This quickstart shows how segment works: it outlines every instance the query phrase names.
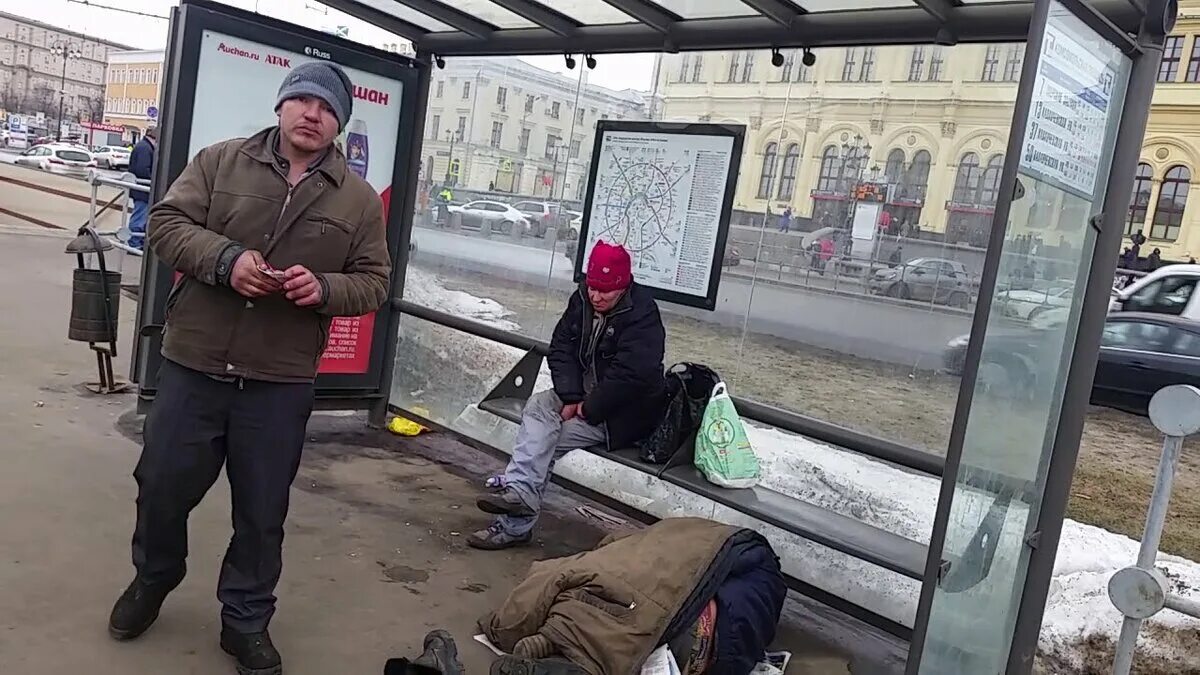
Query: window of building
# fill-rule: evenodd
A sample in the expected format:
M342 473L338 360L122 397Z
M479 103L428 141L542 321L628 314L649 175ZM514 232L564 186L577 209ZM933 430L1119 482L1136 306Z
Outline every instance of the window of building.
M525 113L532 113L534 108L536 97L532 95L527 95L525 103Z
M585 109L580 108L576 110L575 119L576 124L580 124L584 123L585 113Z
M506 109L507 99L507 88L503 87L498 87L497 92L496 103L500 106L502 110Z
M859 75L859 81L866 82L875 81L875 72L876 50L874 47L867 47L862 49L862 64Z
M980 76L981 81L995 81L997 77L997 73L1000 56L1000 46L993 44L986 47L985 57L982 71Z
M748 51L743 54L742 70L740 82L744 83L751 81L753 73L755 54L756 53Z
M1184 36L1168 36L1165 41L1162 58L1160 64L1158 76L1158 82L1172 82L1176 81L1180 62L1182 55Z
M692 57L690 53L686 53L679 55L679 69L677 79L678 82L688 82L691 69L691 61Z
M436 88L435 97L438 98L442 98L444 91L444 80L439 80L436 84Z
M463 84L462 95L462 99L469 99L471 91L471 82L466 80Z
M961 204L973 204L978 194L981 177L979 159L975 153L967 153L960 159L953 192L952 201Z
M1004 162L1004 155L995 155L989 160L986 168L983 172L980 190L979 203L990 206L995 205L999 195L999 188Z
M926 197L928 181L931 169L931 154L925 150L920 150L915 154L902 182L899 191L899 196L905 199L923 201ZM920 216L918 211L914 214L914 218Z
M885 181L890 184L897 184L901 182L904 173L905 155L904 151L897 148L889 152L886 162L884 172Z
M555 101L551 103L550 116L555 119L559 119L560 117L561 106L560 102Z
M518 151L521 155L526 155L528 151L530 142L530 136L531 130L528 128L523 128L520 133Z
M736 82L740 71L741 52L734 51L729 53L729 67L727 75L727 82Z
M1178 239L1186 206L1190 184L1190 170L1186 167L1178 165L1168 169L1163 180L1151 227L1150 238L1159 240L1174 241Z
M548 159L556 159L557 155L557 149L562 140L559 136L552 134L548 134L547 137L545 151L545 157Z
M429 138L433 139L438 139L440 130L440 115L437 114L433 115L429 126L430 130Z
M1124 232L1127 237L1142 230L1144 226L1151 197L1153 168L1147 163L1139 163L1135 175L1127 221Z
M823 192L842 192L841 181L844 163L835 145L829 145L823 152L819 173L817 190Z
M926 57L926 46L916 46L912 48L910 59L908 77L908 81L913 82L920 81L924 68Z
M807 82L809 79L809 71L808 67L803 65L801 58L802 54L801 50L793 49L788 52L785 58L785 62L780 71L779 82Z
M1186 82L1200 82L1200 37L1194 40L1190 56L1186 78Z
M457 140L461 140L465 137L466 121L467 121L465 116L459 116L458 121L456 133L457 135Z
M775 142L771 142L765 148L761 167L760 178L757 199L767 199L771 197L778 156L778 146Z
M490 142L491 147L500 148L503 130L503 123L498 121L492 123Z
M857 56L857 48L847 48L845 51L845 57L841 77L842 82L853 81L857 66L856 60Z
M697 82L701 81L701 76L703 64L703 53L696 53L692 55L692 73L691 82Z
M792 199L795 189L797 169L800 152L800 148L799 144L791 144L787 149L785 153L782 168L782 174L779 187L778 199L785 201Z
M1003 77L1004 81L1015 82L1019 80L1023 61L1024 45L1010 45L1006 51Z
M581 152L582 139L576 138L572 140L570 147L570 158L577 158L580 156Z

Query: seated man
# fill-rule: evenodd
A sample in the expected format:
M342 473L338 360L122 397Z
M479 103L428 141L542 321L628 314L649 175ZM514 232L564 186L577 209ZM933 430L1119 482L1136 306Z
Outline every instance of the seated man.
M476 503L481 510L499 516L491 526L468 537L471 547L486 550L498 550L529 543L554 461L569 450L607 444L610 449L621 449L649 435L659 420L664 389L665 330L657 306L649 290L633 282L630 257L624 248L598 241L588 261L586 284L572 296L553 333L548 360L554 388L533 395L526 404L507 471L489 484L499 489L483 496Z

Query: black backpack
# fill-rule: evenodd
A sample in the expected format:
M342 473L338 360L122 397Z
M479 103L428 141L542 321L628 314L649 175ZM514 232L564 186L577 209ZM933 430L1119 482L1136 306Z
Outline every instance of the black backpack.
M667 369L663 416L652 432L637 444L642 461L658 464L667 464L680 452L687 452L686 462L690 463L693 450L692 440L701 423L706 405L715 386L721 381L716 372L704 365L691 363L678 363Z

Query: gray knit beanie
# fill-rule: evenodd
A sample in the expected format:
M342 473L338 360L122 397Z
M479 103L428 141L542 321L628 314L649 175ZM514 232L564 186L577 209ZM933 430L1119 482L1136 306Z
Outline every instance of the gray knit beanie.
M350 79L341 67L333 63L325 61L313 61L296 66L285 78L279 90L275 109L276 113L286 100L302 96L312 96L324 100L332 109L339 122L339 132L345 128L352 113L353 101L353 88Z

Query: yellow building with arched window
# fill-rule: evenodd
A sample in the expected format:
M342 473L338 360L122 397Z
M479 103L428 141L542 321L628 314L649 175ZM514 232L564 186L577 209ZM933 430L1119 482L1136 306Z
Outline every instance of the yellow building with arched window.
M1024 54L1024 44L982 44L952 46L870 47L818 50L816 64L804 67L800 50L784 52L778 67L769 52L714 52L665 55L659 60L657 90L664 120L746 123L748 131L734 207L745 215L769 213L772 220L787 210L825 226L844 222L856 187L866 183L886 186L885 208L893 230L916 230L954 242L984 245L990 228ZM1200 199L1194 179L1200 158L1200 0L1183 0L1175 32L1167 43L1127 222L1127 234L1140 230L1150 239L1142 255L1157 247L1168 261L1200 256ZM1039 224L1026 223L1032 233Z

